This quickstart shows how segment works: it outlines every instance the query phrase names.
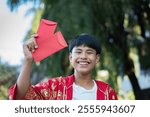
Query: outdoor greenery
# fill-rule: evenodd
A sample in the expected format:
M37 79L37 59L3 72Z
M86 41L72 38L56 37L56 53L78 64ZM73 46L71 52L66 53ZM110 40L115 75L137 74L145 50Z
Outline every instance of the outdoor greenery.
M16 73L17 75L16 70L17 72L16 67L9 66L6 62L5 65L3 62L2 64L0 60L0 100L3 99L8 99L8 88L13 84L16 79Z
M102 53L100 56L100 63L96 66L95 73L97 79L103 80L103 76L99 75L99 71L104 70L108 72L106 82L110 83L111 86L116 89L116 90L120 96L120 99L127 99L125 95L120 94L119 87L119 83L120 79L123 79L125 75L128 76L133 88L133 92L129 92L128 99L145 99L137 81L136 71L136 67L135 57L137 57L141 66L141 70L145 71L145 74L149 74L150 67L150 63L148 59L150 58L150 21L150 0L8 0L7 3L11 10L11 11L16 10L21 4L32 3L34 7L27 12L34 12L35 17L34 17L32 29L29 32L25 39L25 40L29 38L31 34L36 33L38 25L39 25L40 19L44 18L49 20L56 21L58 24L57 30L61 30L61 31L65 38L68 43L74 37L82 33L89 33L96 36L101 41L102 47ZM66 48L59 52L58 52L44 60L38 64L34 64L32 76L33 82L36 83L43 79L45 77L51 77L68 75L72 73L72 68L69 63L68 58L68 49Z

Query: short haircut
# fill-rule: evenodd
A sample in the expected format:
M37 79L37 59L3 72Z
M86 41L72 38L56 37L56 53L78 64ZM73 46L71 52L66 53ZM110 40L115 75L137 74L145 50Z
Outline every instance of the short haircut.
M74 47L83 46L81 45L89 47L95 50L96 52L96 54L100 54L101 52L101 48L100 41L94 37L88 34L84 34L86 33L82 34L74 38L69 45L69 52L71 53Z

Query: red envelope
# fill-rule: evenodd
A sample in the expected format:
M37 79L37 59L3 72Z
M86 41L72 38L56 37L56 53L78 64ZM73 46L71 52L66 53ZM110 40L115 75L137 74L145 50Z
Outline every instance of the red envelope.
M41 21L37 32L38 36L36 39L36 40L38 47L35 52L32 53L33 57L35 62L39 62L44 59L60 50L68 46L61 32L60 31L55 33L54 32L57 26L57 23L55 22L43 19Z

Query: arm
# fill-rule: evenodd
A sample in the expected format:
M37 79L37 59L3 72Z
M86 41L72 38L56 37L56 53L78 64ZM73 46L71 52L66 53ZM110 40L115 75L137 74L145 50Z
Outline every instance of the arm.
M16 84L17 84L16 95L16 99L22 99L25 95L28 89L31 84L31 79L30 77L32 69L32 60L33 62L32 52L34 52L37 47L37 45L35 41L35 39L37 36L38 35L33 35L33 37L26 42L23 46L24 58L24 62L20 73Z
M28 88L31 84L30 75L31 74L32 62L28 61L25 60L24 62L20 73L16 84L17 84L16 97L16 99L20 99L24 97L26 93Z

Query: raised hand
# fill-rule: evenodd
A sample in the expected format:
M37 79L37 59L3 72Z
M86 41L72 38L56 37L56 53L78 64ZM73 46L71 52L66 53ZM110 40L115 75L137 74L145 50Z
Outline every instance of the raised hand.
M33 59L32 54L32 52L36 52L35 51L38 47L37 42L36 44L35 38L39 37L37 36L39 35L36 34L32 35L30 39L26 41L23 45L23 50L25 58L25 60L30 61L34 60Z

